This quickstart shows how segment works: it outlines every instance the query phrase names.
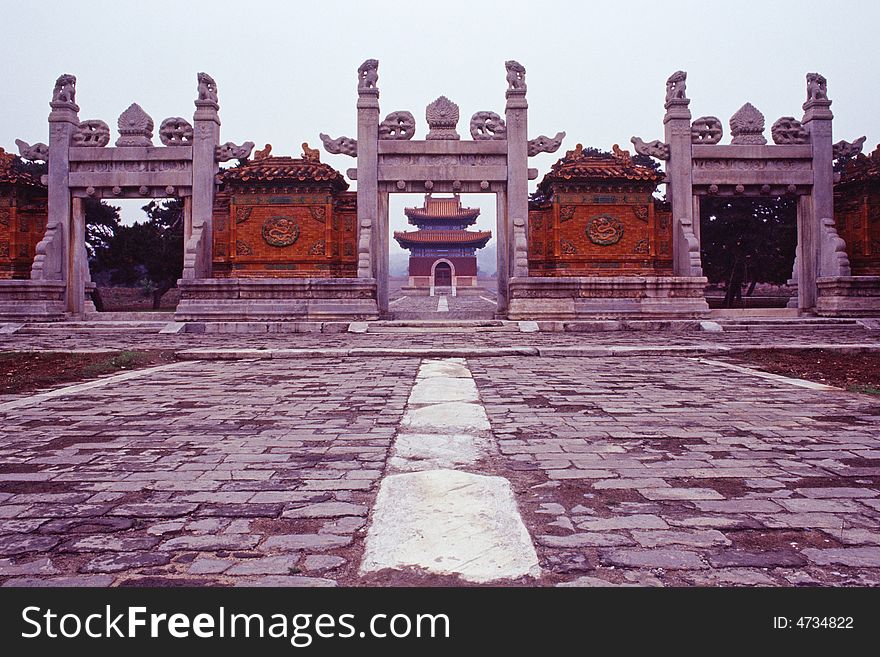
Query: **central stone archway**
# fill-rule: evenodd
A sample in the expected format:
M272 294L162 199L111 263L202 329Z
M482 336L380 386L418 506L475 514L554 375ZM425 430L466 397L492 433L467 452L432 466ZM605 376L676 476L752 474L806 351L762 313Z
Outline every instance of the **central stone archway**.
M320 135L325 149L332 154L344 154L357 158L357 168L348 170L348 176L357 181L357 208L359 239L358 277L375 280L378 308L383 317L388 315L389 220L389 195L393 193L492 193L496 195L498 303L498 314L507 313L508 282L511 277L528 275L525 237L528 214L528 181L537 177L537 170L528 168L528 157L558 149L566 133L559 133L553 139L543 136L528 140L525 68L513 59L505 63L508 85L504 118L492 111L477 111L469 121L471 140L462 140L457 131L460 107L443 95L425 108L429 130L424 140L413 140L416 123L410 111L394 111L380 121L378 78L378 61L372 59L364 62L358 70L358 139Z

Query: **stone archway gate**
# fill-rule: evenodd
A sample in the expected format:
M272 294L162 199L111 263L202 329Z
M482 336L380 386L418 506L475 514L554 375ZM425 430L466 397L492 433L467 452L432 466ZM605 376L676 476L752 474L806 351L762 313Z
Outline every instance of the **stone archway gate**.
M543 136L528 140L525 68L514 60L506 61L507 83L505 117L489 111L477 111L470 120L470 140L462 140L456 129L459 119L459 107L443 95L425 108L429 131L424 140L414 140L416 121L410 111L394 111L380 121L378 78L378 61L370 58L358 68L357 138L321 136L325 149L332 154L344 154L357 158L357 167L347 171L349 177L357 180L357 212L360 235L358 277L375 280L380 314L388 313L389 194L403 192L492 193L496 195L497 241L498 313L503 315L507 308L509 278L527 275L526 229L528 213L528 181L537 177L537 170L528 168L528 157L558 149L566 133L558 133L554 139Z
M48 162L48 217L46 234L37 246L30 280L4 282L4 300L13 297L14 309L3 308L5 316L60 318L66 313L78 316L91 305L85 295L90 286L85 240L84 199L160 198L175 197L184 199L184 279L208 278L211 270L211 228L218 162L248 157L254 144L219 144L219 108L216 83L210 75L199 72L193 124L180 117L166 118L159 127L160 147L152 144L154 121L137 103L131 105L118 118L119 139L110 147L110 128L102 119L79 120L75 76L66 74L59 77L54 87L49 118L49 144L17 141L22 158Z
M797 307L802 311L832 314L878 310L872 306L858 277L852 277L845 244L836 231L833 206L834 159L858 154L864 140L832 142L832 118L825 77L817 73L807 73L807 97L801 122L790 116L778 119L771 128L772 146L764 136L764 116L748 102L730 118L731 144L719 144L723 131L721 122L714 116L699 117L692 122L686 90L687 73L679 70L667 79L664 117L665 141L645 142L636 136L632 138L636 152L666 161L667 195L672 207L674 270L677 276L702 276L700 256L700 199L711 195L753 197L793 196L797 198L797 249L792 282L797 282Z

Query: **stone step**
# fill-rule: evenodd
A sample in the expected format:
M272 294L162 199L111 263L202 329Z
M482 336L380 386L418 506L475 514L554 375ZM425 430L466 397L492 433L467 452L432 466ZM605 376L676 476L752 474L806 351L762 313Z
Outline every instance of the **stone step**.
M73 334L126 333L157 333L169 323L164 321L152 322L105 322L87 322L30 323L18 330L16 334L27 334L31 335L44 334Z
M123 321L127 322L136 321L159 322L170 322L174 320L174 310L167 311L113 311L90 313L86 313L83 318L87 321L101 322L114 321Z

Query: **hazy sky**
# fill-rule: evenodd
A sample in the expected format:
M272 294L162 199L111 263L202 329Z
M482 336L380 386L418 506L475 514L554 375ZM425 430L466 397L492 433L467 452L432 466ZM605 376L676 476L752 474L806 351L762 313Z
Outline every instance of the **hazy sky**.
M828 93L833 102L835 141L866 135L868 151L880 140L880 50L875 39L880 21L880 4L868 1L732 3L629 0L625 2L510 1L378 2L331 0L313 2L225 1L130 1L31 2L0 0L7 65L2 76L4 101L0 107L0 146L15 152L14 140L47 141L48 102L57 75L75 73L81 119L100 118L115 128L116 118L132 102L138 102L158 124L167 116L193 116L197 71L208 71L218 82L223 141L273 143L273 154L300 155L302 141L319 146L318 132L356 137L356 68L366 58L378 58L381 114L409 109L418 121L416 139L425 135L424 106L443 93L462 108L458 132L468 138L468 118L478 110L504 111L505 59L517 59L527 68L530 137L565 130L568 135L559 153L529 159L542 175L559 156L579 142L607 149L615 142L631 150L630 135L661 139L665 80L675 69L687 70L692 116L716 115L724 122L747 100L765 114L767 130L779 116L802 117L806 72L817 71L828 77ZM322 158L343 172L356 163L352 158L322 154ZM392 216L402 217L403 198L392 204ZM493 201L487 197L483 215L494 216Z

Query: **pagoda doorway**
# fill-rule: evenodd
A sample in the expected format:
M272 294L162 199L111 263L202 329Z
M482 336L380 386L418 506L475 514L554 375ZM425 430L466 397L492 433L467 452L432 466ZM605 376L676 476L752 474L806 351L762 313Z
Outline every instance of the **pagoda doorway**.
M454 269L452 264L444 260L439 260L433 264L432 282L432 286L435 290L438 288L447 287L452 288L452 294L455 295L455 290L453 285L454 275Z

